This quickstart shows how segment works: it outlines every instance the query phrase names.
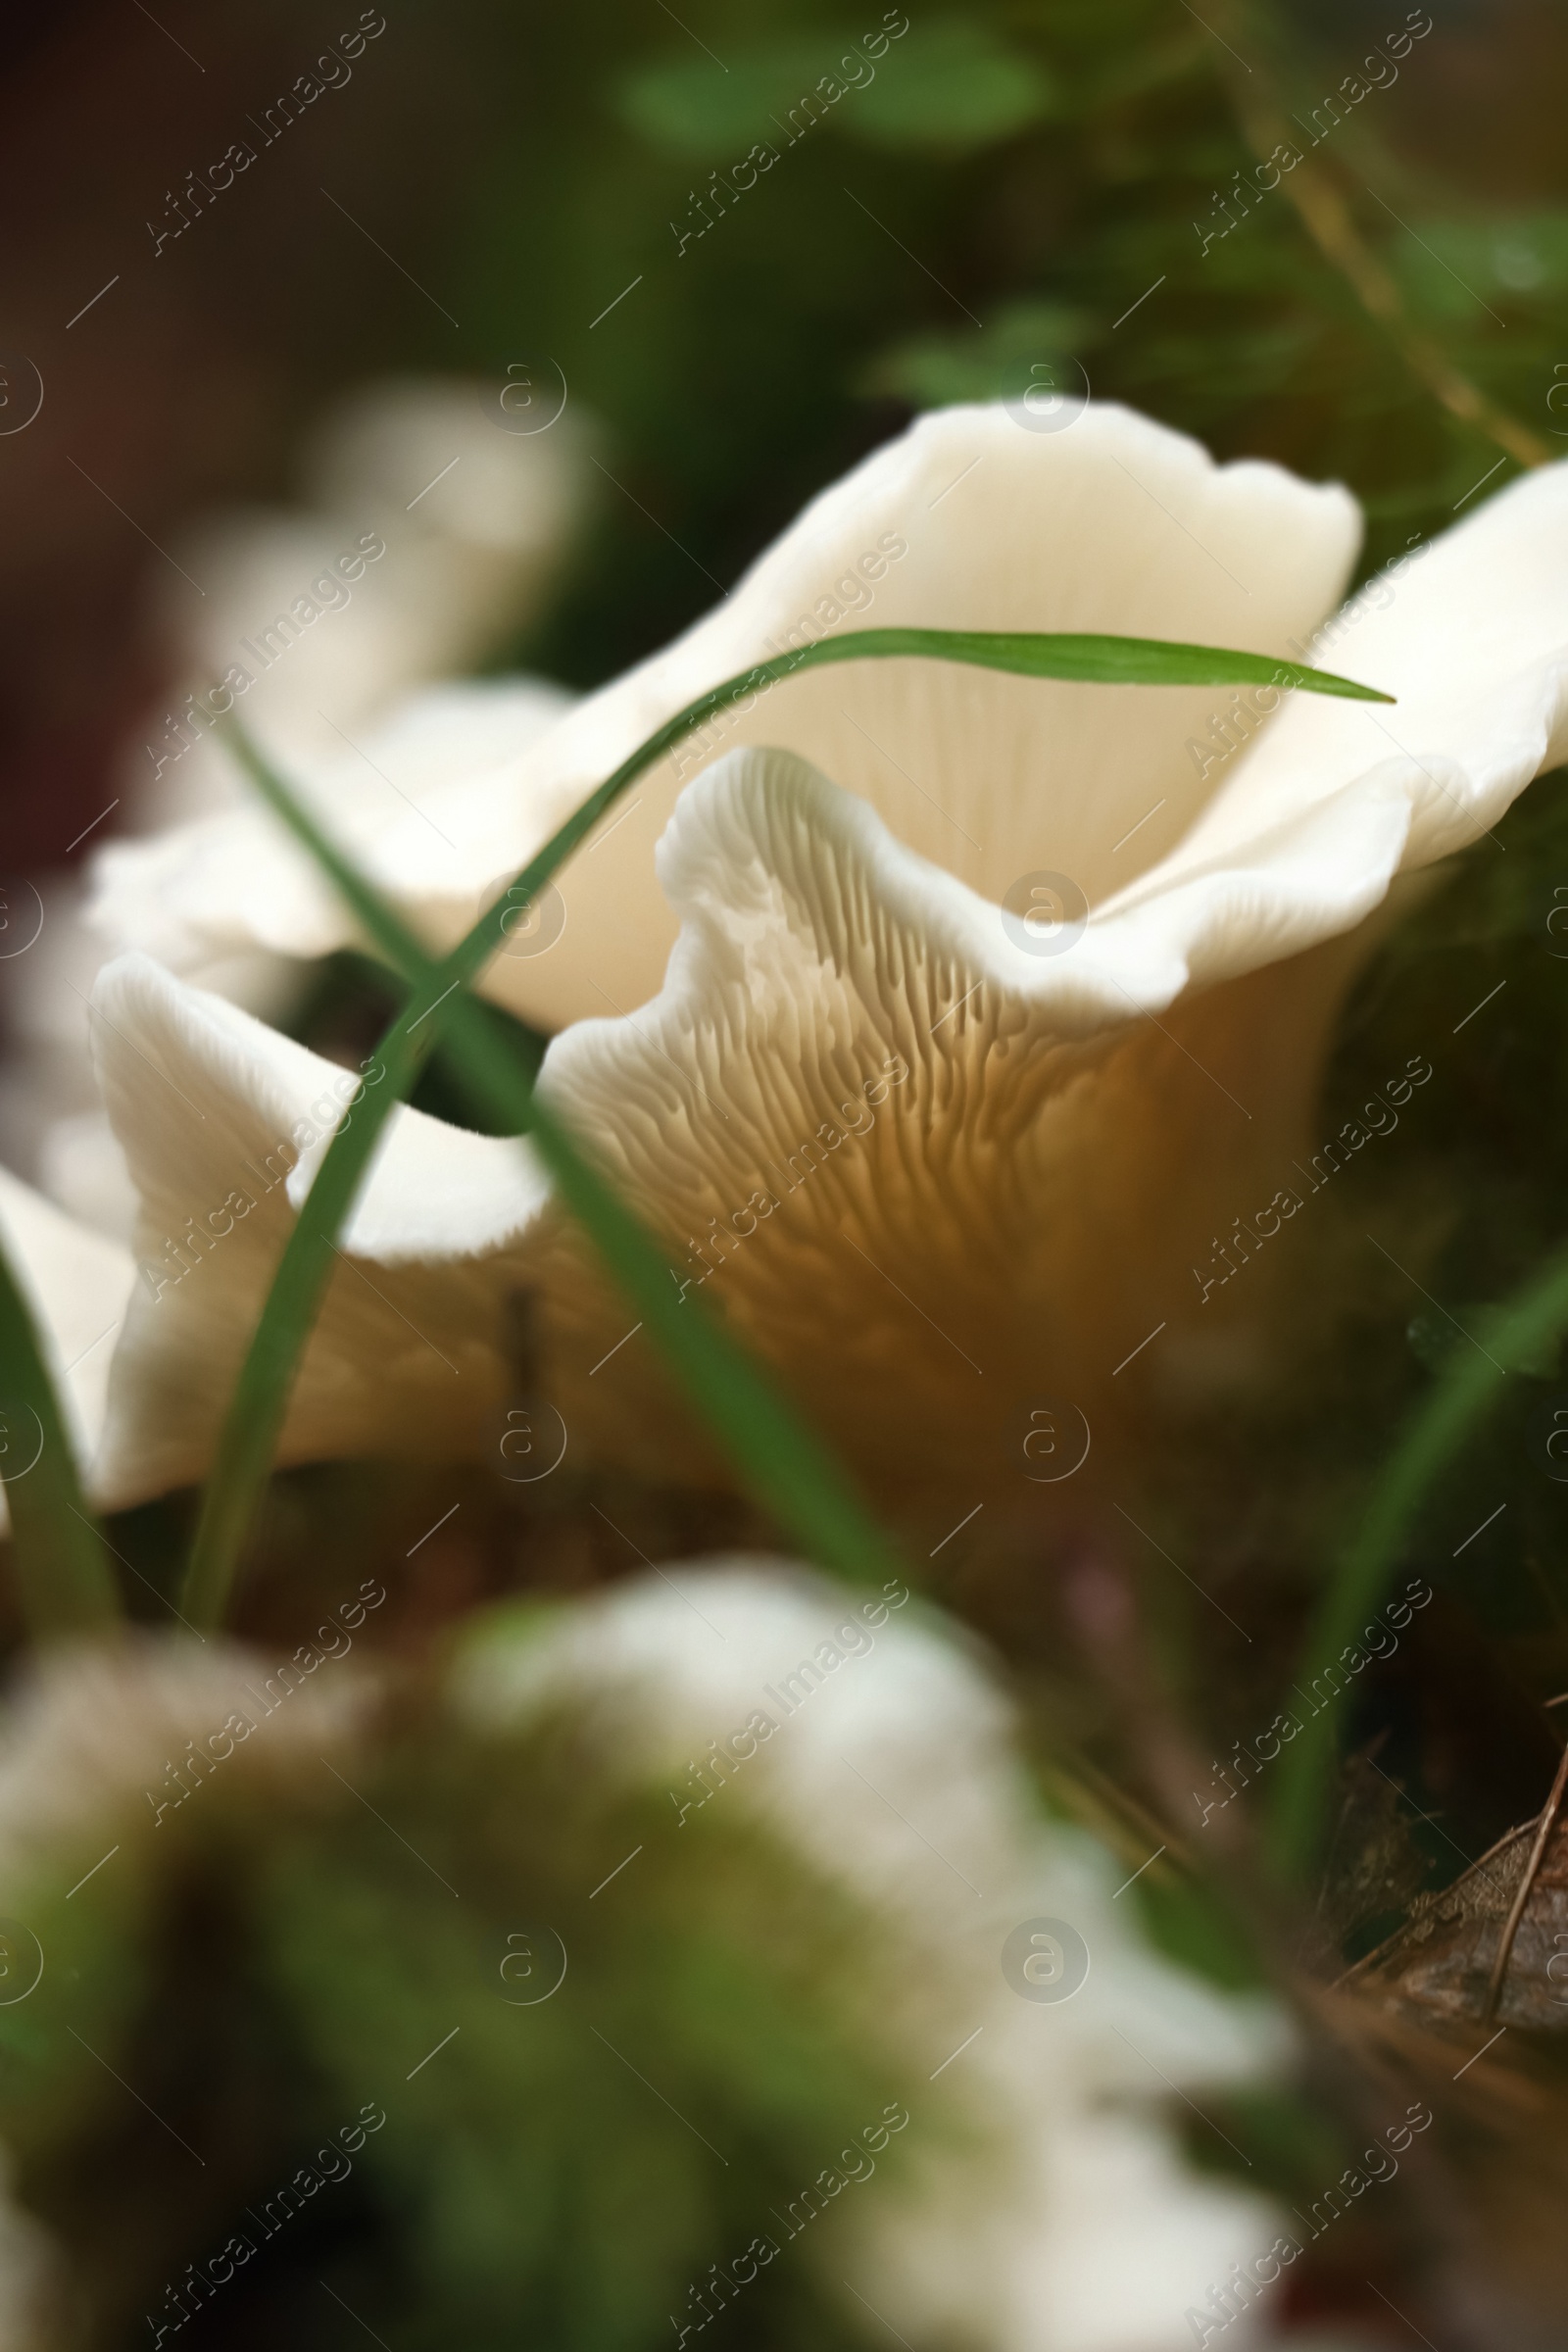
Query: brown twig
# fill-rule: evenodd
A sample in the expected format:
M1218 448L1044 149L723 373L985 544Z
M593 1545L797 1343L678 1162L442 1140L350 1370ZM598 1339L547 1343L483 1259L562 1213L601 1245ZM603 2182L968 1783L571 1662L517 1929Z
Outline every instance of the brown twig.
M1537 467L1556 459L1548 441L1482 391L1411 318L1397 284L1361 234L1349 204L1333 174L1315 158L1301 154L1297 135L1263 63L1220 66L1246 139L1260 163L1282 145L1298 154L1297 166L1282 173L1278 183L1325 259L1349 284L1368 316L1389 337L1415 377L1455 417L1479 431L1524 467ZM1213 0L1212 12L1245 41L1247 34L1223 0Z
M1564 1748L1512 1905L1504 1924L1489 1982L1482 2023L1489 2023L1496 2007L1516 1935L1536 1880L1542 1866L1548 1840L1568 1788L1568 1747Z
M1196 1876L1241 1930L1302 2032L1304 2079L1315 2098L1354 2134L1381 2130L1387 2093L1396 2079L1363 2034L1347 2034L1347 2018L1319 1988L1304 1982L1291 1954L1298 1924L1282 1907L1280 1890L1260 1873L1253 1824L1242 1805L1219 1813L1190 1843ZM1202 1762L1148 1642L1148 1613L1122 1558L1108 1541L1103 1548L1087 1546L1060 1570L1064 1613L1089 1667L1111 1702L1156 1807L1173 1825L1181 1821ZM1446 2343L1453 2352L1487 2352L1522 2341L1516 2314L1487 2261L1472 2216L1445 2154L1420 2142L1404 2158L1407 2207L1395 2209L1396 2241L1412 2257L1434 2258L1437 2279L1447 2304Z

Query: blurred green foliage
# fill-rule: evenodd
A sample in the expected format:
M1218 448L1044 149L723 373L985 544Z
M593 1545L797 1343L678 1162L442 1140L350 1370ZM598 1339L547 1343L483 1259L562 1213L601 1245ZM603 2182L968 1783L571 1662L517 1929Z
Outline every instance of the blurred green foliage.
M322 2285L398 2352L461 2341L480 2352L529 2342L631 2352L733 2300L711 2341L849 2344L836 2260L839 2195L857 2219L954 2128L955 2104L928 2087L918 2024L947 2014L929 1983L913 2005L894 1934L761 1822L742 1791L677 1822L665 1788L605 1739L615 1712L561 1698L478 1728L434 1679L397 1684L368 1736L318 1754L294 1711L256 1732L157 1825L135 1776L136 1741L114 1740L61 1808L22 1893L29 1928L0 1922L9 1984L38 1940L49 1962L34 1991L0 2008L0 2129L24 2198L88 2265L80 2316L92 2343L129 2341L162 2320L192 2345L259 2341L270 2324L296 2343L343 2340ZM469 1642L516 1660L544 1617L515 1612L469 1628ZM730 2297L712 2288L760 2236L776 2249ZM191 2264L220 2282L188 2321L177 2291ZM223 2249L236 2231L255 2248L223 2277ZM863 2177L802 2204L823 2173ZM914 2130L885 2135L886 2110L918 2115Z
M1568 773L1542 778L1490 836L1454 863L1392 936L1348 1008L1325 1100L1348 1114L1388 1065L1393 1048L1429 1053L1436 1071L1419 1122L1390 1148L1361 1202L1366 1229L1392 1244L1408 1276L1362 1244L1362 1282L1331 1372L1345 1427L1363 1416L1352 1449L1364 1476L1386 1449L1386 1437L1459 1351L1488 1350L1498 1306L1561 1246L1568 1182L1568 1123L1562 1080L1568 993ZM1423 1691L1372 1687L1359 1706L1363 1737L1392 1722L1397 1736L1386 1769L1410 1773L1429 1800L1451 1807L1460 1843L1484 1845L1543 1798L1555 1744L1540 1707L1568 1685L1568 1471L1556 1412L1568 1404L1560 1346L1500 1363L1495 1403L1430 1492L1399 1566L1427 1575L1444 1604L1427 1643Z
M1035 365L1083 367L1098 397L1124 400L1204 438L1221 455L1270 455L1310 476L1346 478L1369 507L1368 569L1449 515L1500 454L1485 433L1444 412L1303 227L1284 182L1218 238L1220 197L1254 161L1236 115L1237 88L1266 80L1305 123L1356 67L1375 29L1361 9L1217 8L1200 18L1175 0L996 0L963 13L906 14L907 29L871 58L883 18L813 0L757 0L740 16L710 0L658 20L614 5L522 15L506 26L473 0L466 16L497 59L511 125L447 201L461 267L462 358L498 375L510 359L551 360L611 432L599 523L566 600L514 655L585 684L611 675L702 612L812 494L919 407L1026 389ZM1453 178L1448 117L1480 21L1451 15L1405 55L1396 83L1374 90L1307 153L1347 198L1367 246L1399 286L1412 325L1541 437L1568 429L1560 309L1568 256L1568 191L1558 155L1542 153L1531 191L1509 205L1478 198ZM777 159L744 188L735 171L758 140ZM445 39L462 39L462 10L443 18Z
M999 0L924 15L874 51L883 18L820 0L497 10L492 0L415 0L400 27L412 55L464 79L470 136L431 176L430 254L461 328L418 312L418 361L503 377L509 362L551 363L607 429L601 506L564 600L506 657L591 685L661 644L712 602L811 495L924 407L1015 394L1059 368L1236 455L1348 480L1369 511L1368 571L1511 478L1517 462L1440 405L1278 187L1215 234L1254 159L1237 110L1251 82L1307 119L1388 26L1359 6L1187 8L1183 0ZM392 2345L651 2345L710 2263L728 2261L906 2082L866 2004L898 1983L897 1955L793 1854L720 1814L671 1839L655 1790L611 1787L569 1725L488 1741L416 1702L360 1777L290 1808L216 1789L157 1853L67 1891L102 1849L68 1850L30 1914L52 1957L36 1998L0 2012L0 2134L18 2150L23 2194L56 2226L127 2340L149 2303L369 2098L388 2120L307 2224L291 2290L258 2273L211 2324L215 2342L249 2295L259 2340L344 2341L339 2312L303 2316L314 2278ZM1204 1585L1249 1581L1256 1654L1216 1678L1212 1622L1194 1642L1193 1712L1225 1749L1271 1714L1329 1529L1355 1509L1396 1430L1453 1348L1486 1343L1489 1314L1560 1239L1568 1145L1561 1046L1568 1004L1568 795L1544 782L1396 930L1349 1007L1326 1088L1326 1125L1417 1050L1437 1064L1421 1113L1365 1163L1362 1229L1393 1238L1407 1283L1347 1227L1319 1261L1332 1340L1279 1430L1201 1463ZM1431 1575L1440 1597L1388 1668L1363 1675L1346 1708L1345 1745L1373 1742L1403 1831L1440 1872L1541 1800L1555 1751L1539 1705L1568 1684L1568 1494L1547 1446L1568 1383L1545 1357L1509 1373L1510 1398L1434 1491L1402 1564ZM1489 12L1456 9L1312 153L1421 336L1553 450L1568 443L1568 172L1547 148L1461 179L1454 100L1495 29ZM1247 1938L1216 1895L1152 1876L1136 1898L1157 1942L1224 1983L1248 1983ZM737 2342L837 2344L845 2325L813 2275L810 2242L753 2286L732 2324ZM567 1983L538 2009L506 2000L507 1938L544 1922L567 1943ZM1301 2179L1309 2119L1257 2107L1248 2144L1277 2143L1269 2179ZM1355 1879L1348 1932L1416 1869L1384 1823L1389 1869ZM313 1035L355 1017L357 978L340 963L301 1021ZM586 1888L658 1836L661 1862L591 1903ZM737 168L760 141L774 159L744 187ZM210 2159L198 2176L170 2128Z
M888 32L879 30L880 57L855 41L838 57L822 33L756 43L738 52L717 80L710 64L691 57L631 72L618 86L618 109L630 128L659 150L706 161L726 148L756 141L788 146L790 115L811 94L824 109L852 95L857 102L842 115L820 115L826 126L869 146L917 152L940 160L997 144L1059 111L1057 82L1036 56L1011 44L976 17L921 16L912 52L890 51ZM794 136L803 136L811 115L801 113Z
M699 2325L710 2307L688 2297L714 2262L727 2268L760 2233L779 2247L745 2294L737 2341L843 2340L842 2325L816 2283L813 2238L792 2255L780 2213L906 2084L875 2031L872 1992L890 1967L866 1922L750 1819L694 1818L676 1837L665 1791L607 1791L583 1735L559 1728L519 1740L406 1748L379 1780L373 1802L397 1835L362 1808L338 1816L325 1838L283 1854L263 1895L278 1975L326 2113L352 2115L368 2091L384 2098L390 2122L365 2154L392 2245L353 2261L346 2298L400 2345L512 2345L522 2312L538 2340L612 2352L664 2340L670 2313ZM535 2005L513 2005L549 1966L552 1930L569 1957L560 1991ZM406 2069L452 2033L458 2037L408 2081ZM428 1866L423 1884L401 1839Z

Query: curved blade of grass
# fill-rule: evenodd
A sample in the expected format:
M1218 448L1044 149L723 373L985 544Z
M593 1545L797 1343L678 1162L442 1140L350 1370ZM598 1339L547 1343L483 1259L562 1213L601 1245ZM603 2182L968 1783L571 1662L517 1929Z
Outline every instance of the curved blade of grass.
M1499 1396L1505 1378L1488 1356L1478 1352L1454 1360L1419 1407L1382 1475L1354 1540L1342 1554L1314 1618L1300 1676L1307 1686L1356 1639L1381 1600L1389 1570L1426 1492ZM1327 1708L1311 1717L1281 1753L1272 1819L1272 1844L1281 1869L1300 1878L1310 1868L1326 1819L1335 1747L1333 1716ZM1489 1333L1491 1348L1506 1362L1528 1355L1568 1329L1568 1253L1565 1250L1517 1292Z
M789 675L798 668L872 657L910 657L945 660L1035 677L1101 683L1163 685L1252 683L1385 703L1396 698L1333 673L1265 656L1168 641L1086 633L978 632L891 627L842 633L759 665L746 675L759 685ZM743 681L734 680L714 692L725 697Z
M368 1091L337 1128L284 1247L230 1400L204 1495L179 1605L184 1616L199 1630L217 1626L222 1617L247 1528L266 1483L306 1338L316 1319L334 1264L336 1236L346 1222L391 1111L412 1088L437 1037L434 1028L414 1034L417 1008L411 1003L380 1041L374 1058L384 1073L373 1097Z
M632 782L682 739L727 709L808 667L864 658L918 657L952 660L1039 677L1145 684L1261 683L1378 701L1394 699L1330 673L1245 653L1104 636L882 629L848 632L770 659L710 690L657 730L577 808L442 962L443 988L472 979L504 942L506 919L543 888ZM209 1480L186 1581L183 1608L197 1625L216 1624L225 1603L245 1533L269 1474L297 1366L331 1272L332 1250L391 1111L408 1092L440 1025L430 1027L417 1050L407 1048L408 1024L423 1017L410 1006L376 1049L387 1077L335 1133L287 1243L234 1391ZM257 755L236 730L239 757L255 777Z
M808 668L868 658L919 658L943 660L1040 678L1086 682L1157 685L1262 684L1386 704L1396 698L1330 672L1252 654L1136 638L1084 634L964 632L910 628L884 628L847 632L767 660L710 689L659 728L579 806L484 913L445 961L447 977L471 977L504 940L504 917L542 889L629 785L686 736L725 710ZM253 758L241 752L254 777Z
M84 1502L72 1445L29 1309L4 1251L0 1249L0 1387L3 1391L4 1441L0 1466L10 1515L13 1555L24 1618L38 1641L106 1632L120 1620L121 1610L106 1548Z
M378 949L427 1004L425 1017L439 1021L464 1077L490 1115L529 1134L570 1211L576 1216L710 1427L727 1446L752 1491L816 1558L856 1581L898 1569L897 1555L824 1447L801 1421L770 1378L700 1304L694 1314L669 1283L665 1250L632 1213L558 1118L539 1102L511 1046L482 1019L481 1009L436 961L322 832L281 780L249 745L245 762L268 802L326 871Z

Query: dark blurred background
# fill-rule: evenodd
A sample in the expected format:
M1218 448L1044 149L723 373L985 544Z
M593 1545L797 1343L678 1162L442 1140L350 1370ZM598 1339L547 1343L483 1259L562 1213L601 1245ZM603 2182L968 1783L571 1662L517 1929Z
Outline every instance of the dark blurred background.
M1543 0L1322 0L1288 8L1235 0L308 0L200 9L190 0L68 0L0 28L0 159L7 226L0 396L0 881L76 872L93 845L136 819L127 764L191 677L203 592L185 570L188 532L217 509L297 502L309 437L342 395L395 376L467 378L497 424L508 380L567 387L605 471L551 594L491 660L588 687L659 645L710 604L804 502L922 407L1085 381L1209 443L1348 481L1368 510L1367 570L1568 443L1568 11ZM1560 1240L1568 1141L1560 1076L1561 972L1545 925L1568 861L1568 794L1541 789L1507 822L1496 869L1467 866L1396 941L1347 1017L1327 1094L1347 1103L1443 1023L1457 949L1467 1003L1509 983L1497 1021L1451 1049L1420 1142L1376 1201L1378 1222L1416 1235L1434 1296L1483 1313ZM1441 1598L1388 1676L1367 1675L1346 1734L1431 1838L1407 1884L1482 1848L1541 1800L1553 1755L1538 1703L1568 1681L1562 1496L1502 1419L1443 1490L1454 1525L1505 1522L1462 1562L1436 1536L1405 1564L1432 1571ZM1280 1623L1250 1663L1194 1644L1193 1716L1225 1741L1282 1673L1335 1516L1347 1522L1446 1337L1332 1264L1320 1287L1361 1312L1273 1427L1202 1451L1172 1506L1177 1551ZM482 1595L490 1561L446 1536L408 1570L403 1645ZM305 1569L335 1492L310 1475L279 1489L258 1587ZM530 1527L541 1584L564 1591L619 1572L563 1513L564 1533ZM614 1541L679 1558L688 1530L637 1517L633 1497L612 1499ZM1081 1674L1069 1662L1030 1696L1036 1722L1082 1727ZM153 1510L115 1532L136 1559L172 1558L181 1529ZM792 133L804 100L853 51L877 67ZM1300 128L1301 168L1261 193L1254 173L1281 122ZM378 1544L367 1484L343 1484L340 1522ZM268 112L301 82L318 93L270 137ZM256 160L215 191L213 166L239 140ZM1359 2252L1342 2299L1370 2324ZM1044 1648L1035 1587L1017 1651ZM743 161L762 141L777 159L748 186ZM1363 1940L1390 1927L1380 1881ZM1395 1849L1382 1815L1361 1845Z
M1279 192L1204 256L1198 229L1250 155L1236 110L1268 86L1287 110L1310 108L1407 18L1399 0L1323 0L1286 14L1163 0L1046 0L911 10L876 72L789 147L767 128L884 18L877 5L636 0L499 7L482 0L388 0L351 74L265 147L256 122L361 17L352 2L197 8L187 0L105 0L9 20L0 123L8 230L3 334L13 417L44 388L36 420L0 437L0 804L8 873L50 867L112 795L113 754L170 691L169 656L147 627L148 587L190 595L159 552L213 502L287 495L295 441L339 389L391 370L564 369L571 397L607 424L605 497L564 594L511 655L580 685L609 675L698 613L809 495L922 405L1014 388L1042 354L1067 355L1095 386L1202 434L1222 453L1255 452L1348 478L1372 507L1375 556L1433 524L1499 453L1485 432L1446 415ZM1335 179L1421 331L1538 435L1546 436L1568 271L1568 19L1544 0L1432 1L1432 28L1322 145L1313 165ZM155 235L237 138L258 160L157 251ZM747 194L716 191L760 136L782 152Z

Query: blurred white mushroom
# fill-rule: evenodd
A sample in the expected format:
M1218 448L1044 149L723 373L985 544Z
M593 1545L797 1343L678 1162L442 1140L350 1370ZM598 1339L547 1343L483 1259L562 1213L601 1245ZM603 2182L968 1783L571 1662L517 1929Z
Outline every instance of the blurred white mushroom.
M302 450L299 506L222 511L201 518L173 545L177 567L152 577L150 626L176 681L124 751L115 782L115 830L137 835L230 807L244 798L212 724L228 708L336 812L361 811L371 830L416 811L421 798L470 772L521 755L569 706L562 690L528 678L442 688L493 659L540 612L586 509L593 432L568 406L539 430L516 429L549 413L541 390L527 407L516 387L439 377L381 380L361 387L327 411ZM46 922L36 946L6 972L14 1050L0 1081L0 1151L88 1224L128 1237L135 1205L120 1150L99 1111L90 1064L86 1001L107 947L82 921L75 869L41 878ZM204 940L196 957L204 987L270 1018L280 1018L301 979L297 952L279 956L238 922L232 955Z
M1281 2020L1264 2002L1221 1996L1154 1955L1114 1888L1126 1873L1083 1834L1044 1822L1028 1791L1007 1705L973 1648L903 1591L852 1592L773 1560L663 1569L562 1613L553 1630L479 1631L459 1664L458 1701L482 1723L515 1722L570 1693L588 1701L588 1737L606 1771L669 1777L673 1836L685 1803L748 1809L891 1924L908 1961L886 2022L891 2044L909 2053L912 2189L842 2200L828 2272L913 2347L970 2345L991 2352L1173 2352L1193 2341L1185 2312L1278 2234L1273 2208L1260 2196L1192 2177L1159 2111L1174 2091L1255 2079L1286 2047ZM1065 1921L1087 1946L1088 1975L1067 1998L1044 2001L1022 1993L1003 1950L1014 1929ZM982 2133L974 2151L920 2146L919 2118L936 2077L971 2108ZM1250 2319L1226 2331L1228 2352L1257 2341Z
M134 1261L122 1245L73 1220L50 1201L0 1167L0 1242L28 1305L79 1463L89 1461L99 1445L104 1419L110 1367L135 1277ZM4 1456L7 1476L24 1475L42 1438L28 1408L0 1398L0 1455ZM8 1523L4 1500L0 1496L0 1530Z
M202 519L175 548L181 564L206 592L198 610L187 586L160 576L158 625L186 674L145 743L129 752L126 774L146 825L156 826L242 798L204 714L227 677L249 726L278 757L297 768L343 762L344 749L423 684L471 672L499 652L538 612L585 510L592 433L568 407L545 431L514 432L493 389L473 380L397 379L366 385L329 411L302 452L303 501L298 510L240 509ZM493 754L466 744L447 772L454 778Z

